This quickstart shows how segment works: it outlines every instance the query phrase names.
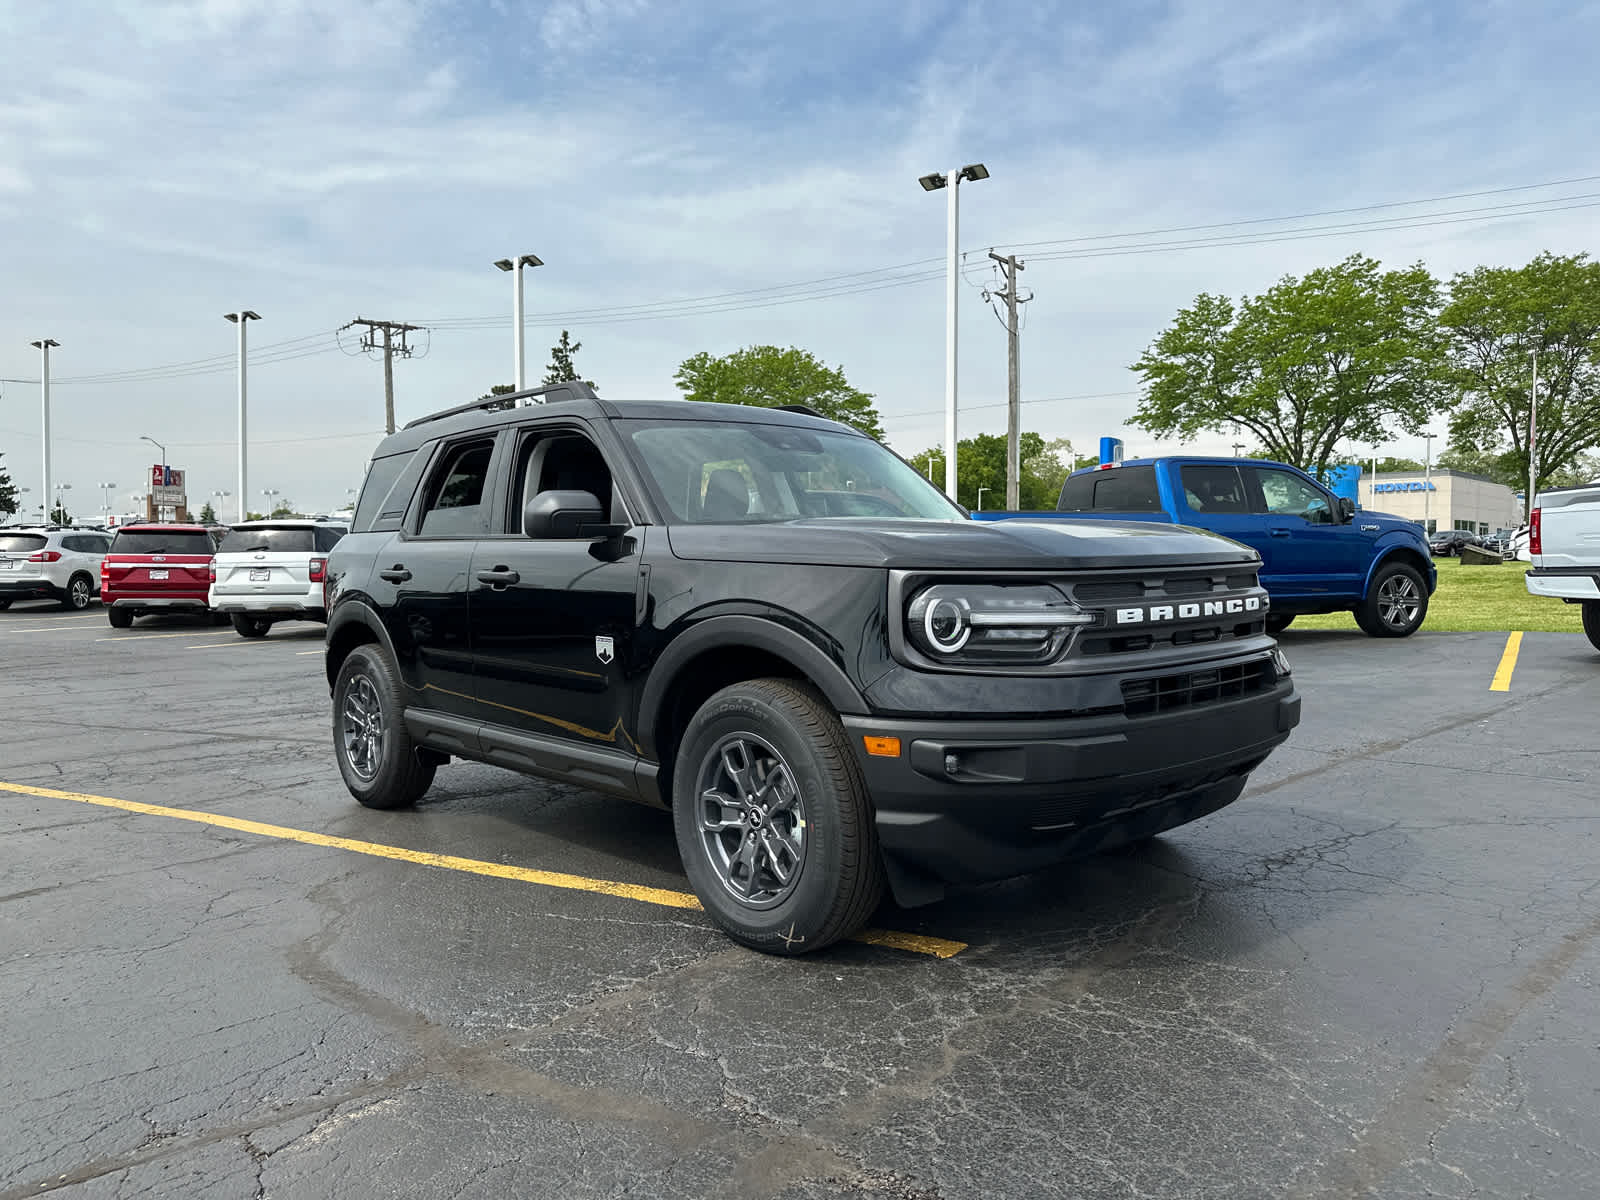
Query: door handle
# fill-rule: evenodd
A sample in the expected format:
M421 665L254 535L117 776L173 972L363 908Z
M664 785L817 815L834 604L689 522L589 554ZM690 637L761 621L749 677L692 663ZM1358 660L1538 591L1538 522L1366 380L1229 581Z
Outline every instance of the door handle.
M501 589L519 582L520 576L517 571L502 566L487 570L481 570L476 573L476 578L479 582L491 585L497 589Z
M395 564L394 568L381 570L377 573L385 581L397 584L403 583L412 579L412 573L401 564Z
M1291 536L1291 531L1286 528L1271 528L1269 531L1270 536L1284 538Z

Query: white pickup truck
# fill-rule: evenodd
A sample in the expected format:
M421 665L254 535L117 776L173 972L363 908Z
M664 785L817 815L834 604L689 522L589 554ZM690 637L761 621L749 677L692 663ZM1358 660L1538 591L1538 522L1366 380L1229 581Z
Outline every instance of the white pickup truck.
M1529 593L1581 604L1584 630L1592 644L1600 650L1600 482L1578 487L1552 490L1540 493L1530 519L1529 550L1532 565L1525 578Z

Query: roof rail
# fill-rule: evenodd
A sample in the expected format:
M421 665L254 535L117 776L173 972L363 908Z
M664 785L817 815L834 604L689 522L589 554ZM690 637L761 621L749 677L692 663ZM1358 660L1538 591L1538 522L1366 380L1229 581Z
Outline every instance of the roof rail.
M481 398L475 401L437 412L408 422L403 428L408 429L427 423L474 411L501 411L525 405L598 398L594 390L582 381L565 381L534 388Z
M811 416L828 420L822 413L811 406L798 403L790 403L773 406L778 410Z

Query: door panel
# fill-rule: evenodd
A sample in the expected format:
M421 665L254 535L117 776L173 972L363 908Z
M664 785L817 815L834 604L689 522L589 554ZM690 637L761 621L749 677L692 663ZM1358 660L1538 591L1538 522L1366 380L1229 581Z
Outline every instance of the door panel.
M1356 596L1361 589L1375 534L1361 530L1359 523L1339 523L1336 503L1333 497L1296 472L1257 465L1244 471L1253 484L1254 506L1266 528L1266 539L1274 548L1273 571L1279 587L1288 594ZM1274 582L1264 574L1262 581L1272 588Z

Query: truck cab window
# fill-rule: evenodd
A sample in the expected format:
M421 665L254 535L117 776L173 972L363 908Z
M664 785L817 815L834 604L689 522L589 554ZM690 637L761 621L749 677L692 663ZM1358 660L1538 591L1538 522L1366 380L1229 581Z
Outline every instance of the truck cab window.
M1265 506L1264 511L1271 514L1299 516L1314 524L1336 524L1332 506L1326 494L1306 480L1287 471L1268 468L1254 468Z

